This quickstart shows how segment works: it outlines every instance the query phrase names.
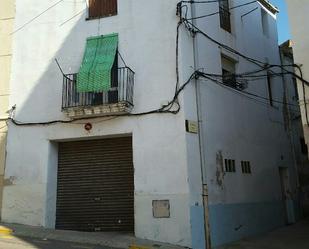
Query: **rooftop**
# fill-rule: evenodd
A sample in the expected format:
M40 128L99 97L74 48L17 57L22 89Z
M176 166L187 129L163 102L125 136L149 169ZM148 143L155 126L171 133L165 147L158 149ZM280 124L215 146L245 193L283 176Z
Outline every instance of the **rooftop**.
M268 0L258 0L261 4L274 14L279 13L279 9L275 6Z

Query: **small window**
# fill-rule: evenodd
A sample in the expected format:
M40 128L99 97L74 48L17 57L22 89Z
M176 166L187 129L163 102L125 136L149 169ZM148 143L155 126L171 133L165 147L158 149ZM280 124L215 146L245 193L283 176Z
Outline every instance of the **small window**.
M235 74L236 68L236 64L233 60L228 58L224 56L221 56L222 72L222 83L233 88L237 88L237 83Z
M250 161L241 161L241 166L243 175L244 174L250 174L252 173L251 168L251 166Z
M89 15L88 19L93 19L117 15L117 0L89 0Z
M261 9L261 14L262 24L263 34L267 37L269 37L269 29L268 18L268 14L262 7Z
M299 97L297 84L297 80L294 76L293 78L293 83L295 94L294 92L295 96L294 94L294 100L299 101Z
M231 32L231 23L229 4L229 0L221 0L220 2L219 0L219 5L220 23L220 27L228 32Z
M272 106L274 106L273 95L273 84L272 80L273 81L272 77L268 71L267 76L267 82L268 94L269 104Z
M235 160L229 159L225 159L225 172L236 172Z

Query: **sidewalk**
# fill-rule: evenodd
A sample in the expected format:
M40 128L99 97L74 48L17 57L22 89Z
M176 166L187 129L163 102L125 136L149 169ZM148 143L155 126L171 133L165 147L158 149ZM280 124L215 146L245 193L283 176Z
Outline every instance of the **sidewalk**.
M255 237L247 239L232 243L228 245L217 248L215 249L309 249L309 220L304 220L294 225L288 226L269 233L263 236Z
M61 241L104 246L111 248L118 248L145 249L183 249L183 247L146 240L140 239L135 238L133 235L117 233L93 233L85 232L67 231L48 229L41 228L15 224L10 224L2 223L1 226L0 233L8 234L12 233L12 236L19 238L27 237L45 240Z

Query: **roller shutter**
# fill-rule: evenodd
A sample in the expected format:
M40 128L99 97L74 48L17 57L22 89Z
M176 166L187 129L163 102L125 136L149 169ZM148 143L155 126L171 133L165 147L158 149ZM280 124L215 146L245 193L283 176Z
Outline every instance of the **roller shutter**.
M100 140L65 142L59 144L57 203L56 222L56 229L83 231L115 231L134 232L134 173L132 155L132 141L130 137L124 138L115 138Z

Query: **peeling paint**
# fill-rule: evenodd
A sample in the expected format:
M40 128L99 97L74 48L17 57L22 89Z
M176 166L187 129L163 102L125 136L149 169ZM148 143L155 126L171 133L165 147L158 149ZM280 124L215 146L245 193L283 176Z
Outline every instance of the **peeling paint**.
M222 151L218 151L216 155L216 181L219 186L223 188L223 183L225 174L224 170L224 166L223 161Z
M8 186L15 185L15 183L13 182L15 182L17 178L15 176L11 176L8 178L4 179L4 183L3 184L4 186Z

